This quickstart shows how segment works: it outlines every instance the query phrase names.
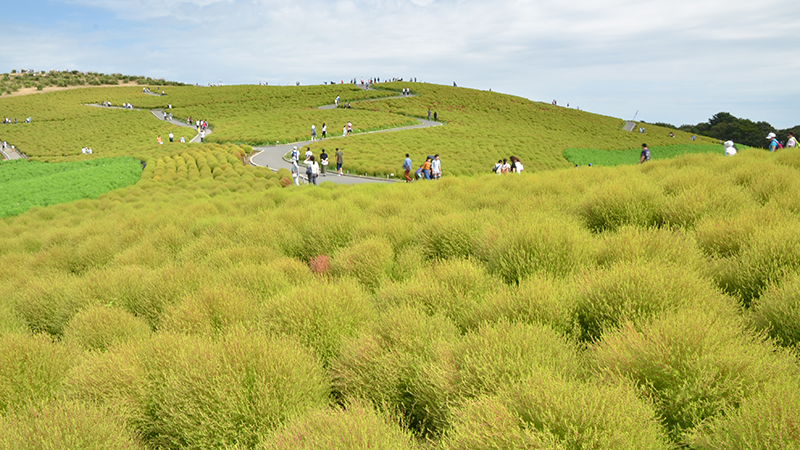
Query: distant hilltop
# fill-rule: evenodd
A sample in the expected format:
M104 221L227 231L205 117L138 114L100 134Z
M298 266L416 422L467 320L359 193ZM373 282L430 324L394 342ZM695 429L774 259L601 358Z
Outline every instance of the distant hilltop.
M185 83L155 79L148 77L117 74L105 74L94 72L82 72L77 70L67 71L52 70L47 72L31 70L14 70L9 73L0 74L0 95L23 94L44 91L49 91L76 87L120 85L128 84L169 86L181 86Z

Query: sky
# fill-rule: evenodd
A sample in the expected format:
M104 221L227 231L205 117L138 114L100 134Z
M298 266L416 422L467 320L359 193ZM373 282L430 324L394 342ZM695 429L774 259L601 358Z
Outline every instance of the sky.
M501 92L572 107L614 117L680 125L704 122L720 111L785 128L800 124L800 0L636 0L576 0L566 1L478 0L22 0L3 3L0 30L0 73L14 69L75 70L140 75L198 84L311 84L374 77L394 77Z

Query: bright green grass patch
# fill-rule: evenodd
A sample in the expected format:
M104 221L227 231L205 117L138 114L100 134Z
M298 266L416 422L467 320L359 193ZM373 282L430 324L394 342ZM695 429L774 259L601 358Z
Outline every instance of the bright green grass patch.
M570 163L581 166L587 165L606 166L613 166L639 163L642 147L629 149L615 150L603 150L592 148L567 148L563 153L564 158ZM725 151L722 145L705 145L680 144L665 146L650 146L651 160L667 159L686 154L705 153L715 153L723 155Z
M104 193L136 183L141 175L141 163L133 157L119 157L88 160L80 162L54 163L45 163L33 161L17 160L0 163L0 184L3 188L0 192L0 216L4 217L19 214L35 206L47 206L85 198L96 198Z

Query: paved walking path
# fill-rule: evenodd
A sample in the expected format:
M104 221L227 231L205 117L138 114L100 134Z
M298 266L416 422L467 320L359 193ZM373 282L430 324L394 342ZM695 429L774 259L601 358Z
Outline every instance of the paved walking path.
M24 159L23 158L23 157L20 153L15 150L12 150L10 146L5 150L1 150L3 149L0 147L0 151L6 160Z
M164 118L164 110L159 109L149 110L158 119L169 123L173 125L181 127L190 128L196 131L196 126L193 124L186 124L188 123L172 118L174 119ZM196 136L189 141L191 143L200 143L200 133L196 132ZM206 128L205 132L205 136L209 136L212 132L212 128Z
M258 153L254 153L250 158L251 164L276 170L283 168L290 169L292 164L283 157L297 145L300 155L304 154L302 147L313 143L330 142L326 147L331 163L328 170L333 171L334 175L326 177L320 177L317 181L330 181L341 184L352 184L384 182L394 182L399 180L385 180L377 178L360 176L335 176L335 150L337 146L343 149L344 159L347 160L348 156L345 146L348 139L352 139L352 135L345 137L339 136L327 138L323 140L298 142L273 146L253 147ZM367 134L391 132L439 126L444 125L440 122L434 122L416 118L419 123L415 125L373 131L358 134ZM398 161L398 174L400 164Z
M623 130L628 131L633 131L636 125L636 122L630 121L626 121L624 126L623 129Z

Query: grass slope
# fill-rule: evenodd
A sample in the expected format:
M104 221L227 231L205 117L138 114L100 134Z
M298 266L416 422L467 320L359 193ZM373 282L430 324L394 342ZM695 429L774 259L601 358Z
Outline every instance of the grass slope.
M341 448L370 448L370 443L395 442L397 448L418 448L411 435L429 438L425 448L572 448L625 449L691 447L793 448L800 444L794 432L800 406L796 321L798 262L800 151L745 151L735 157L689 155L641 166L555 171L499 177L452 178L430 183L277 189L279 176L242 165L242 147L194 146L183 153L152 159L138 184L91 199L37 209L0 221L0 266L36 276L0 277L0 444L46 445L71 439L82 448L296 448L303 443L343 442ZM761 338L766 329L781 336L776 342Z

